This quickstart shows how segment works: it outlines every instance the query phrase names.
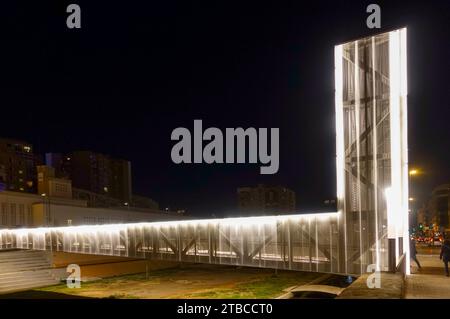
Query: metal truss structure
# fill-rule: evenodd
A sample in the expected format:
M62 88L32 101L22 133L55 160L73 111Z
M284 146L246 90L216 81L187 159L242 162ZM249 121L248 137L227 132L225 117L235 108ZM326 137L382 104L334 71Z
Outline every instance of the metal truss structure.
M322 213L320 214L253 217L201 220L192 220L128 224L36 228L9 230L0 230L0 249L26 249L58 251L75 253L118 256L159 260L235 265L323 272L338 272L338 213Z
M336 116L337 142L337 186L338 208L341 215L341 245L346 248L340 257L341 267L345 273L364 273L369 265L374 264L378 270L393 270L399 262L402 255L409 252L408 215L407 111L406 104L407 89L406 62L406 28L393 31L335 46Z

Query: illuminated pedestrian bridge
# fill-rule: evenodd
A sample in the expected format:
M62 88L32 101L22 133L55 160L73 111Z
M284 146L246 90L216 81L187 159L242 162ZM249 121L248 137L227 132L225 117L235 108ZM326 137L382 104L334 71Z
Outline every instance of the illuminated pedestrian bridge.
M383 271L396 269L403 260L404 270L409 273L408 174L407 132L407 92L406 29L400 29L335 46L335 76L337 212L301 215L271 216L129 224L0 230L0 249L30 249L165 260L262 267L347 274L361 274L372 268Z
M45 250L87 254L118 256L184 262L210 263L324 272L338 272L338 213L322 213L320 214L294 215L175 221L128 224L38 228L7 230L0 231L0 249L22 249Z

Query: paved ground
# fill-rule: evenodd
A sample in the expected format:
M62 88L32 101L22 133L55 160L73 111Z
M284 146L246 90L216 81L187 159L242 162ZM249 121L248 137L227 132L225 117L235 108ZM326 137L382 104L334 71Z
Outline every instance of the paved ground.
M446 277L445 275L443 263L439 258L439 248L418 247L418 258L422 268L420 271L414 261L412 261L412 274L406 278L405 293L405 298L410 299L450 299L450 277Z
M336 299L401 299L403 295L404 289L404 282L402 274L396 273L397 274L392 273L382 272L380 281L381 285L379 288L374 289L369 288L367 284L368 274L364 274L359 277L353 284L342 292Z

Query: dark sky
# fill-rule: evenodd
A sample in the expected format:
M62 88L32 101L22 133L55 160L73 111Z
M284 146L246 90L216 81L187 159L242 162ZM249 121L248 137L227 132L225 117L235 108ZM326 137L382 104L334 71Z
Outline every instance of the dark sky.
M425 196L436 183L450 182L450 136L449 41L450 1L399 1L375 2L381 5L382 29L374 31L366 27L366 6L372 2L356 1L263 2L223 1L124 1L117 4L111 1L74 1L58 1L2 4L1 31L1 115L0 136L24 139L32 143L38 152L90 149L132 161L134 192L154 198L164 207L185 208L194 214L221 214L236 211L236 187L260 183L285 185L297 192L298 211L319 210L324 199L335 197L334 83L334 44L404 26L408 26L409 122L410 162L424 169L426 173L411 191ZM276 175L259 175L259 164L176 165L171 162L170 151L174 143L170 139L171 131L180 125L193 130L193 119L202 119L204 127L280 127L280 169ZM79 3L82 11L82 30L68 30L65 24L67 3Z

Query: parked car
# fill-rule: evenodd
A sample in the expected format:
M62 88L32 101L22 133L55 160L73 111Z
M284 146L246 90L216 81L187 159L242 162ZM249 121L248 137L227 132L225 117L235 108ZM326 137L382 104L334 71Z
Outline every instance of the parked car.
M416 240L417 243L421 243L425 242L425 237L423 236L417 236L415 240Z
M442 236L434 236L432 237L428 237L426 240L428 246L442 246L443 240Z
M440 236L436 236L434 237L433 238L432 245L435 246L442 246L442 238Z

